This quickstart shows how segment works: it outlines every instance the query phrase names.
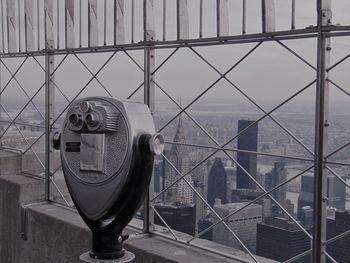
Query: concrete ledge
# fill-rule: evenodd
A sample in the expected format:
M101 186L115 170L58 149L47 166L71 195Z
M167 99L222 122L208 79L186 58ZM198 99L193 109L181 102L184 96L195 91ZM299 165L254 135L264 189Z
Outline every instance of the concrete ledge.
M5 175L0 177L0 263L78 263L80 255L90 249L91 237L90 231L75 210L57 204L43 203L44 189L44 180L21 175ZM140 234L137 228L128 227L126 230L131 236L124 246L136 255L135 263L190 263L197 262L206 263L253 262L249 257L241 251L231 248L226 248L226 254L242 257L244 261L234 260L179 243L159 236ZM210 246L214 249L221 245L213 243L209 244L205 243L210 241L200 240L195 240L205 247ZM23 231L27 240L22 239L23 235ZM273 262L264 260L260 262ZM24 207L26 212L22 213ZM135 222L140 224L139 220Z
M90 249L91 235L90 231L75 211L55 204L45 204L41 205L36 205L28 208L27 217L27 243L31 245L22 247L23 258L28 259L28 262L44 263L51 262L61 262L78 263L80 255ZM125 230L130 234L130 239L126 242L125 247L136 255L135 263L172 263L179 262L183 263L204 262L202 263L237 262L232 260L209 253L202 250L186 246L172 241L162 237L143 234L138 234L139 230L129 227Z

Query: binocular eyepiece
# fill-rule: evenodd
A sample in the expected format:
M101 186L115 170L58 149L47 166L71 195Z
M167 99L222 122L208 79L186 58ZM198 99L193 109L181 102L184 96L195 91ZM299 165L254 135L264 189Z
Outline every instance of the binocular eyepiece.
M120 260L120 262L128 262L134 258L131 253L124 250L122 244L125 238L122 232L140 206L146 194L152 176L154 156L162 153L164 148L164 140L161 134L156 133L152 116L147 106L143 104L127 101L120 101L110 98L97 97L82 99L74 102L68 110L67 116L60 134L55 134L53 138L54 147L61 149L62 167L69 192L76 207L82 218L92 231L93 237L92 250L82 255L81 259L86 262L92 262L96 259Z

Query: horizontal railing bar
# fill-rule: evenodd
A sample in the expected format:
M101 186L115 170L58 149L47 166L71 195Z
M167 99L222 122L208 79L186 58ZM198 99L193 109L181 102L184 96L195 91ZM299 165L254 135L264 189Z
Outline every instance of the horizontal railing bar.
M156 49L162 46L164 47L176 45L181 46L196 45L194 44L205 43L205 45L237 43L241 40L253 40L253 42L269 41L279 39L279 37L293 36L298 38L311 37L317 37L317 32L316 28L308 28L304 29L283 31L264 33L260 33L240 35L218 37L200 38L181 40L152 41L145 42L141 41L136 43L90 47L73 48L69 49L45 49L36 51L9 53L0 53L0 57L12 57L35 56L42 56L48 53L53 55L57 54L76 53L87 53L103 51L106 52L111 52L116 50L114 49L123 49L127 50L138 49L143 49L145 45ZM233 41L239 41L237 42L231 42Z
M327 161L324 163L329 164L340 166L350 166L350 163L345 163L333 161Z
M73 53L111 52L117 49L134 50L142 50L146 46L151 46L155 49L164 48L172 48L185 46L201 46L204 44L205 46L234 44L259 42L281 40L287 40L307 38L313 38L317 37L317 33L316 26L304 29L271 32L267 33L249 34L230 36L206 38L196 38L196 39L157 41L145 42L141 41L137 43L124 44L118 45L111 45L92 47L85 47L70 49L51 49L49 50L45 49L36 51L9 53L0 53L1 58L36 56L43 56L48 53L55 55L59 55ZM332 37L339 36L346 36L350 35L350 26L333 26L331 27L325 27L324 30L328 36ZM336 31L345 31L343 32L334 32Z
M49 52L45 51L40 51L28 53L23 52L21 53L8 53L0 54L0 58L17 58L31 56L45 56L48 52L51 55L79 54L98 53L114 52L117 50L124 50L128 51L135 50L143 50L145 46L151 46L154 50L161 49L167 49L180 48L191 47L214 46L222 45L243 44L251 43L266 42L280 40L292 40L304 38L316 38L318 34L314 33L309 35L303 35L303 37L297 36L284 36L272 38L264 37L248 39L236 40L223 40L206 42L192 43L188 41L179 43L171 43L161 44L158 40L157 45L153 42L141 43L137 45L127 45L103 46L94 48L68 49L63 49Z
M192 147L203 148L217 150L221 150L226 151L247 153L251 154L255 154L265 156L282 158L298 160L303 161L314 162L314 159L298 157L296 156L283 155L266 153L255 151L242 150L234 148L225 148L207 145L203 145L190 143L184 143L168 141L165 141L166 144L177 145Z

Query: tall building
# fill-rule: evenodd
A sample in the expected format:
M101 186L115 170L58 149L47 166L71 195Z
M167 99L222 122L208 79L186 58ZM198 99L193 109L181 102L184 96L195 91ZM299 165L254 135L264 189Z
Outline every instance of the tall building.
M232 192L231 199L233 203L236 202L248 202L258 198L259 197L265 193L261 190L255 189L233 189ZM272 216L271 215L271 203L272 203L270 198L260 198L256 203L262 206L262 214L263 218Z
M257 224L262 222L262 206L257 204L252 204L225 220L226 223L239 238L250 251L254 253L256 249L256 238ZM236 248L243 250L240 244L234 236L227 229L223 224L217 224L213 229L213 241L224 245ZM222 218L236 211L248 203L244 202L241 203L214 204L214 209L218 214Z
M258 132L258 125L256 124L252 125L253 121L245 120L238 120L238 134L252 124L248 129L238 136L237 149L242 150L257 152ZM237 160L240 165L255 178L257 174L257 154L252 153L238 152L237 155ZM256 186L252 180L248 176L240 167L237 167L237 189L246 188L256 189Z
M208 180L208 191L207 200L209 204L209 205L213 206L215 202L215 199L219 198L224 205L227 201L227 176L221 159L220 158L216 158L212 167L209 173Z
M159 193L162 190L161 187L164 176L164 161L160 159L155 159L154 162L153 178L154 182L154 191L155 193Z
M330 174L327 178L327 198L328 196L327 206L335 208L341 210L345 210L345 201L346 189L344 184L336 177ZM298 200L298 218L302 217L301 212L302 214L302 207L307 206L313 208L313 203L314 181L313 173L309 173L302 176L301 181L301 191Z
M199 220L198 223L198 233L200 233L213 225L215 221L215 219L213 215L209 214L204 218ZM199 238L205 239L211 241L213 240L213 229L211 229L206 232L207 233L202 234Z
M265 186L266 190L270 190L273 188L286 181L287 177L287 173L284 162L274 162L274 167L271 172L270 172L265 175ZM272 192L271 194L275 200L279 202L279 204L286 208L286 195L287 189L285 184ZM271 215L274 216L280 216L284 213L281 212L283 211L278 208L276 204L272 203L271 210Z
M176 202L180 202L184 204L188 204L193 203L193 191L189 185L183 180L179 180L177 183L168 190L167 190L164 198L165 202L172 203ZM182 145L173 144L170 150L165 153L165 155L181 174L186 174L189 170L190 162L190 158L188 158L188 148ZM175 182L180 176L176 170L166 161L164 159L165 170L164 187L166 188ZM177 143L186 143L186 137L182 121L182 117L180 115L176 133L173 141ZM184 178L189 184L193 186L193 183L191 174L187 174Z
M327 251L337 262L342 263L349 262L350 256L350 236L347 235L327 245ZM327 230L330 229L329 234L329 238L336 236L350 230L350 211L335 211L335 216L334 220L329 220L327 226Z
M264 223L259 223L257 226L257 240L256 255L261 256L275 260L279 262L283 262L295 256L300 254L305 251L310 249L310 240L306 234L292 221L285 218L277 217L269 217L271 218L266 218ZM293 262L302 263L309 263L311 258L305 257Z
M191 235L195 235L196 213L195 204L187 204L175 203L173 204L157 204L154 206L156 210L171 229ZM160 219L155 213L154 218L155 224L164 225Z

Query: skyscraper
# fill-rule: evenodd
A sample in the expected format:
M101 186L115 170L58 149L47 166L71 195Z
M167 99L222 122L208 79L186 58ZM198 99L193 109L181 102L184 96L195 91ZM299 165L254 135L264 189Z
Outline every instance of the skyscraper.
M225 220L227 224L245 245L250 251L255 252L256 248L256 232L258 223L262 222L262 206L258 204L252 204ZM234 236L227 229L223 224L217 224L213 229L213 241L224 245L240 249L243 249L240 244ZM238 203L216 204L214 206L214 210L218 213L221 218L228 216L242 207L248 203L242 202Z
M287 174L284 162L274 162L274 167L271 172L267 173L265 176L265 186L266 190L270 190L273 188L286 181L287 177ZM286 185L283 185L277 189L272 192L271 194L277 202L278 201L285 209L286 207ZM282 211L273 203L271 209L271 215L273 216L277 216L282 215Z
M327 178L327 198L328 196L327 206L336 208L341 210L345 210L345 196L346 192L345 185L336 177L330 174ZM301 212L302 214L302 207L307 206L313 208L313 202L314 182L314 178L312 173L307 173L302 176L301 183L301 191L298 200L298 218L302 217Z
M191 235L195 235L196 213L195 204L187 204L175 203L173 204L157 204L154 206L156 210L161 216L162 218L167 224L170 228ZM155 224L164 225L160 219L155 213L154 218Z
M257 152L258 132L258 125L253 123L253 121L245 120L238 120L238 133L242 132L244 129L245 131L242 134L238 136L238 140L237 145L238 150L243 150ZM257 154L252 153L238 152L237 155L237 160L240 165L255 178L257 173ZM237 189L248 188L255 189L256 187L254 183L243 170L239 167L237 167ZM252 126L245 130L250 124Z
M169 203L180 202L184 204L188 204L193 203L193 192L190 186L183 180L179 180L170 189L166 191L165 198L164 196L165 202ZM188 150L184 145L173 144L170 150L165 153L165 155L169 160L183 176L185 174L189 171L190 160L188 157ZM178 172L166 161L164 161L165 169L164 187L166 188L175 182L180 176ZM182 117L180 115L176 133L173 141L176 143L186 143L186 137L182 121ZM184 178L189 184L193 185L191 174L187 174Z
M347 235L327 245L327 250L334 259L339 263L344 262L349 262L350 256L350 236ZM327 238L330 238L339 235L345 232L350 230L350 211L335 211L335 220L328 220L327 224L327 228L332 229L327 234L331 235Z
M266 218L264 223L259 223L257 226L257 247L256 251L257 255L265 257L282 262L287 260L309 249L310 247L310 240L308 237L294 222L284 218L278 217L269 217L271 218ZM305 263L309 263L310 261L309 257L305 257L300 259L292 262Z
M227 201L227 176L224 167L220 158L216 158L212 167L209 173L208 182L208 195L207 200L209 204L209 205L213 206L215 202L215 199L219 198L224 205Z

